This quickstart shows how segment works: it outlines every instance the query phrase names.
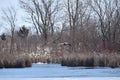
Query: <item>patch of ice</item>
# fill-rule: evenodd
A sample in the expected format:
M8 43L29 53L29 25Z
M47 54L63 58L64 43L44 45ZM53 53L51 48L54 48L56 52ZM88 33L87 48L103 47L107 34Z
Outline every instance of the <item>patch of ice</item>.
M91 77L93 78L90 77L88 78L0 78L0 80L120 80L120 78L118 77Z

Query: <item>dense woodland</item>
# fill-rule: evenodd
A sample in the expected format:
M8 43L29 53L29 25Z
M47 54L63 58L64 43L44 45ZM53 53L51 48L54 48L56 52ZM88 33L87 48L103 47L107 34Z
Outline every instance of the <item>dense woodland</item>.
M63 58L63 54L68 55L64 53L68 53L70 55L74 55L75 57L74 58L81 53L86 55L84 56L88 56L87 53L93 53L97 54L97 53L101 54L110 55L114 54L119 55L120 51L120 1L118 0L19 0L20 7L24 10L23 15L25 12L26 21L32 26L28 26L24 24L21 24L24 26L19 26L19 24L16 25L18 16L17 17L17 12L15 8L11 7L10 7L6 10L2 10L2 17L9 28L9 32L11 33L5 32L0 36L1 37L0 44L0 55L6 57L6 55L10 56L15 54L19 55L25 53L29 54L33 52L37 53L39 48L44 50L44 49L49 48L49 52L53 57L53 53L60 53L56 55L60 57L60 61L57 62L61 61L61 54ZM120 65L120 61L119 63L115 63L117 66ZM46 60L49 62L48 57ZM116 58L120 60L120 57ZM62 61L63 65L65 61ZM104 58L106 59L105 55ZM60 50L62 51L57 51ZM58 58L57 56L56 59Z

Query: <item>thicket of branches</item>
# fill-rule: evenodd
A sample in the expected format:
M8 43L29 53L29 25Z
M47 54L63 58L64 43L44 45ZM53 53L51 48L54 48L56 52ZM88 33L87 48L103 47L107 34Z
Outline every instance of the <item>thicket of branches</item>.
M120 1L118 0L68 0L63 1L57 0L20 0L20 2L21 8L25 10L26 15L29 19L29 21L27 21L31 23L32 30L34 28L36 32L30 35L29 33L30 31L24 25L17 33L14 29L18 27L15 25L16 19L16 11L12 9L8 9L8 12L4 11L4 16L9 24L11 32L11 35L7 36L6 38L8 42L11 41L10 45L10 53L13 53L13 50L14 46L17 46L17 49L26 48L28 49L28 51L32 50L34 46L34 50L35 49L39 46L47 46L54 47L60 43L66 42L70 44L71 48L70 49L75 52L90 51L111 51L109 52L116 51L120 51ZM7 37L11 38L8 41ZM3 40L1 35L1 42ZM3 33L3 38L5 36ZM29 47L32 46L31 48Z

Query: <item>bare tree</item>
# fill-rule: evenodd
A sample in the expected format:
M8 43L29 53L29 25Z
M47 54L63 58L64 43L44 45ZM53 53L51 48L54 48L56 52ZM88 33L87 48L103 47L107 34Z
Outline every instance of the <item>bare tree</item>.
M84 1L78 0L75 1L71 0L67 0L67 13L69 22L70 30L71 39L72 49L74 51L76 47L77 49L77 46L75 45L79 44L79 40L77 40L78 35L77 34L81 27L82 29L83 25L83 20L85 17L86 12L87 8L87 6L82 2Z
M112 26L112 30L111 28L112 32L112 42L113 46L115 49L116 50L120 50L119 45L120 47L120 25L119 27L120 23L120 1L118 0L114 0L115 9L114 7L115 11L114 9L114 15L112 19L112 24L111 22Z
M11 35L11 43L10 46L11 44L10 49L10 54L14 53L13 52L14 44L14 35L16 24L16 20L17 20L16 16L16 12L15 8L11 7L6 10L2 10L3 14L2 18L3 16L3 19L5 19L8 27L10 27Z
M90 5L93 11L93 14L94 12L96 16L97 14L99 28L101 32L99 33L102 34L102 41L104 49L112 49L113 47L114 42L115 44L115 36L117 28L118 23L119 25L118 20L119 17L118 6L119 1L117 0L90 0L89 3L90 1ZM118 16L115 18L113 17ZM115 23L116 25L113 24ZM117 21L117 25L116 23Z
M106 30L105 32L106 29L104 24L105 14L104 10L102 6L104 6L104 5L101 0L93 0L88 2L92 3L90 5L92 9L95 13L95 15L96 13L99 19L100 24L100 28L99 29L101 30L102 36L103 45L105 48L106 44L105 46L106 34L105 36Z
M26 2L22 0L20 0L21 3L23 8L27 10L27 11L30 15L30 20L31 18L32 23L34 26L38 35L39 33L42 37L43 35L43 37L44 42L45 40L44 45L46 45L48 40L48 35L51 36L53 36L54 32L54 27L56 20L57 15L59 8L59 4L58 0L30 0L30 3L29 4Z

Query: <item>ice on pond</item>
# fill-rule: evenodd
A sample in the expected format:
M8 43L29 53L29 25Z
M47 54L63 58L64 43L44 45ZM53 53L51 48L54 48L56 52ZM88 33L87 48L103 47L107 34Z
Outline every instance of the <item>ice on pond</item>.
M8 69L10 68L6 69L0 69L0 78L63 78L68 77L66 78L71 78L78 77L76 78L87 77L120 77L120 68L116 68L102 67L94 67L96 68L90 67L70 67L62 66L59 64L54 64L38 63L37 64L35 63L34 62L31 68L16 68Z

